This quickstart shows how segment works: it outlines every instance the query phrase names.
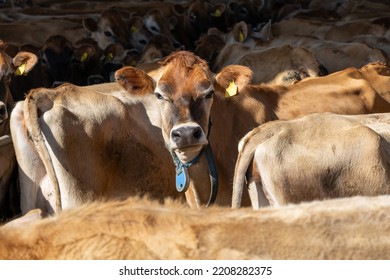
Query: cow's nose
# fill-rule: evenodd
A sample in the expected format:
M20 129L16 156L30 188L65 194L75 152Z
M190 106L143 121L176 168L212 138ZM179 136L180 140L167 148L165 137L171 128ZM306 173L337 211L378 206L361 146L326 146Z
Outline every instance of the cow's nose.
M0 121L1 121L5 120L8 116L7 114L7 110L5 104L1 102L0 103Z
M171 130L171 140L178 148L183 147L195 145L199 144L199 140L203 137L203 131L201 127L197 125L188 125L184 126L180 126Z

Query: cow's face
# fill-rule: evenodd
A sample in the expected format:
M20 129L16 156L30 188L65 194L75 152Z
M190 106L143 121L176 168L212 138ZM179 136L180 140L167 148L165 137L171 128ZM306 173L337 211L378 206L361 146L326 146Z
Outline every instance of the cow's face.
M53 35L48 38L42 48L43 54L42 60L50 75L53 83L58 81L62 82L69 81L69 74L70 68L69 68L73 53L73 46L71 42L61 35Z
M163 64L163 70L157 82L155 90L155 94L157 101L157 105L160 109L162 120L162 132L165 141L183 162L187 162L193 159L200 151L204 145L208 144L207 136L209 123L209 117L214 94L213 83L213 78L205 62L198 57L186 52L180 52L175 55L169 57Z
M128 16L130 15L123 14L118 10L114 8L109 8L101 13L101 17L97 20L90 18L85 18L83 21L83 25L90 34L91 38L95 40L98 44L101 49L105 49L109 45L118 42L122 44L127 48L133 48L129 40L130 36L130 31L128 27Z
M154 107L159 115L163 138L169 149L175 152L182 163L187 163L196 157L204 146L208 144L208 136L211 107L213 103L215 92L222 98L233 81L239 93L252 79L252 72L248 67L237 65L230 65L221 70L216 76L210 71L205 61L191 53L186 51L180 51L172 54L161 64L161 68L151 77L141 70L128 66L116 71L115 76L118 83L133 95L148 95L153 94L153 103L148 105Z
M181 51L171 55L163 62L159 73L155 78L154 96L155 100L154 103L161 117L161 127L164 140L169 149L175 152L176 154L183 163L189 162L198 155L204 145L208 144L207 134L209 127L209 117L214 95L213 80L213 76L208 67L205 61L189 52ZM140 87L135 87L129 75L133 76L134 68L127 67L117 71L116 76L119 83L131 92Z

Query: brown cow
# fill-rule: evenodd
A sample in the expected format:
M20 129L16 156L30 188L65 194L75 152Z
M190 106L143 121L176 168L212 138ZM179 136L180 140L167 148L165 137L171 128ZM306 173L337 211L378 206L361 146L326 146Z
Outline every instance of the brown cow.
M9 88L11 77L16 73L20 75L26 74L33 68L37 61L37 57L33 54L28 52L19 52L12 58L6 54L5 50L6 46L4 42L0 40L0 123L0 220L9 218L18 212L13 204L10 205L9 197L16 193L16 187L12 180L15 180L16 161L15 154L10 136L10 131L9 116L14 106L14 102Z
M370 196L390 194L390 113L347 116L332 114L314 114L291 120L270 122L252 130L240 142L233 184L233 193L232 206L239 208L246 174L250 176L248 188L251 196L252 207L256 209L265 205L278 206L305 201L360 195Z
M152 34L144 27L144 23L142 17L130 14L127 10L114 7L104 10L98 20L88 17L83 20L83 25L90 35L98 44L101 49L105 49L109 45L117 42L129 49L134 47L140 51L144 48Z
M265 122L279 118L288 119L315 112L332 111L336 113L354 114L390 112L390 106L371 85L356 68L321 78L309 78L289 87L268 87L249 84L252 74L249 68L237 65L228 66L215 76L211 73L205 61L189 52L181 51L170 55L151 76L133 67L125 67L116 72L117 81L127 92L115 84L111 84L89 87L78 87L66 85L55 90L33 90L23 103L18 103L12 114L11 125L18 163L22 171L21 185L22 193L37 192L34 186L38 186L46 199L51 200L53 209L59 204L60 198L55 204L51 196L60 190L64 208L80 204L86 201L106 197L111 198L140 193L159 198L172 194L175 176L167 147L173 157L177 167L178 189L184 191L189 205L200 206L215 199L216 172L220 188L215 202L222 205L231 205L231 185L239 140L250 130ZM372 69L372 77L383 75L383 81L388 81L390 76L380 73L389 69L384 64ZM23 197L30 200L32 204L21 203L26 211L37 207L32 195ZM31 166L31 158L36 159L35 166ZM133 157L141 160L135 164ZM225 97L227 89L231 97ZM150 175L141 170L149 170ZM113 127L122 127L118 131ZM214 160L210 151L214 151Z
M96 259L114 260L123 259L195 260L260 259L310 259L317 260L362 259L367 260L390 259L390 246L388 234L390 230L390 196L379 196L377 197L356 197L313 202L274 208L267 208L255 211L251 209L230 209L214 206L207 209L188 209L185 205L168 201L163 205L143 199L130 198L122 202L94 203L67 210L55 217L33 221L40 214L36 212L20 221L16 220L7 225L0 227L0 259L65 259L69 260Z

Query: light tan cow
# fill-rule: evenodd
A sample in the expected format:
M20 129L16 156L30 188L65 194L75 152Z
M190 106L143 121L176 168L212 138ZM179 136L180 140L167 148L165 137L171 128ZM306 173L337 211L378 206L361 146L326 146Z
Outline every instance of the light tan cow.
M228 66L216 75L210 71L205 61L189 52L181 51L169 56L152 76L132 67L125 67L115 72L118 83L85 87L65 85L56 89L43 89L32 91L23 103L18 103L12 114L11 128L21 175L21 184L24 212L37 207L37 194L50 201L52 210L61 203L54 203L53 194L58 194L60 189L63 208L75 206L94 199L112 198L136 194L148 194L156 199L170 195L174 196L175 174L169 150L175 161L179 182L178 189L184 192L188 203L193 207L204 205L214 200L219 205L231 205L233 174L239 140L250 130L265 122L279 118L288 119L315 112L333 111L337 113L354 114L390 112L390 105L381 96L378 84L377 89L361 74L359 68L316 79L312 78L288 87L268 87L249 84L252 74L249 68L237 65ZM383 75L381 83L390 81L384 65L371 68L371 79ZM216 196L216 176L220 185ZM231 97L226 97L227 88ZM385 85L381 91L387 90Z
M270 122L252 130L241 140L233 184L233 192L232 207L239 207L246 176L248 173L248 187L250 194L253 208L257 208L267 205L278 206L306 201L361 195L372 196L386 194L390 194L390 113L385 114L372 114L351 116L331 114L313 114L292 120Z
M92 200L110 198L122 198L128 195L148 193L153 198L169 196L177 197L177 192L172 188L165 187L174 184L173 178L167 175L174 173L173 163L163 144L160 130L153 125L148 106L154 97L144 98L143 102L129 95L116 83L84 87L79 87L69 84L65 84L53 90L47 89L37 89L30 92L25 101L17 103L11 117L11 129L18 161L21 190L21 209L24 213L39 206L45 213L51 213L61 204L65 208L77 205ZM62 204L55 200L55 187L58 180L61 191ZM50 157L45 159L45 153L38 149L49 149ZM33 140L28 138L26 127ZM42 135L36 129L42 130Z
M251 209L231 209L213 206L207 209L189 209L185 205L168 201L163 205L143 199L130 198L122 202L94 203L67 210L55 217L34 221L35 212L20 222L14 221L0 228L0 259L65 259L69 260L96 259L139 259L143 260L152 259L168 260L181 259L203 260L254 259L290 259L337 260L341 259L358 260L390 260L390 196L377 197L359 197L319 201L286 206L279 208L266 208L255 211Z

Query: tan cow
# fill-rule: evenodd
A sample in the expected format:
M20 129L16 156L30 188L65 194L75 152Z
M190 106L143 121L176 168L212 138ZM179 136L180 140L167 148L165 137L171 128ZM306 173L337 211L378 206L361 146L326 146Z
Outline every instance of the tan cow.
M345 43L347 42L338 42L319 39L311 36L293 35L282 35L274 38L266 43L263 47L279 47L288 44L294 47L299 47L304 48L312 52L317 60L322 65L331 73L343 70L349 67L354 67L359 68L369 63L376 62L388 63L389 59L383 50L375 47L371 47L363 43L353 42Z
M0 123L0 220L9 218L15 214L15 205L9 204L9 196L17 192L16 191L13 180L15 176L16 161L15 154L10 135L10 131L9 116L14 106L14 102L9 88L11 79L12 76L16 74L27 74L37 62L37 58L34 54L27 52L18 52L13 58L7 55L5 51L6 45L3 41L0 41Z
M232 63L249 67L254 72L253 83L260 83L268 85L280 85L287 86L295 83L307 77L318 77L321 71L320 66L316 58L312 52L304 48L296 47L296 48L289 45L286 45L281 47L269 48L262 50L254 50L245 54L238 58L237 63Z
M268 87L249 84L252 74L249 68L237 65L228 66L215 76L209 69L206 62L189 52L181 51L168 56L151 78L141 70L126 66L115 73L118 83L87 87L77 87L68 85L52 90L43 89L32 91L23 103L18 103L12 114L11 127L21 175L21 186L24 212L37 207L37 193L51 201L50 207L54 209L61 203L54 203L53 194L58 194L56 187L60 190L63 207L67 208L95 199L122 197L134 194L148 194L155 198L174 196L175 174L169 150L175 161L178 180L177 188L185 193L187 201L193 207L203 205L214 200L219 205L231 205L232 182L238 142L250 130L265 122L279 118L288 119L315 112L333 111L337 113L354 114L390 112L390 105L380 95L379 84L375 90L357 68L320 78L310 78L289 87ZM389 81L385 65L371 68L371 79L383 75L381 83ZM215 193L217 175L219 186L218 196ZM225 97L226 90L232 97Z
M306 77L316 77L320 75L320 66L314 53L302 47L293 47L287 43L276 46L267 47L265 43L249 36L249 28L245 22L238 22L229 33L223 33L213 28L209 29L208 34L198 40L196 52L207 58L203 49L208 50L208 39L211 39L214 54L211 58L210 63L211 70L216 73L223 69L227 65L237 64L249 67L253 72L253 83L261 83L269 85L282 85L287 86L297 82ZM225 45L221 48L220 42L217 38L225 41Z
M390 194L390 113L347 116L332 114L313 114L292 120L270 122L252 130L240 142L233 184L233 192L232 207L239 207L246 176L248 174L248 187L251 197L252 207L256 209L266 205L278 206L306 201L361 195L372 196L386 194Z
M338 199L285 206L280 208L266 208L255 211L251 209L232 209L214 206L208 209L189 209L185 205L166 201L164 205L142 199L130 198L122 202L94 203L64 211L58 216L35 221L36 212L19 222L16 220L0 228L0 259L65 259L69 260L96 259L114 260L123 259L195 260L262 259L289 259L338 260L343 259L378 260L390 259L390 244L389 240L390 222L390 196L379 196L377 197L359 197Z

